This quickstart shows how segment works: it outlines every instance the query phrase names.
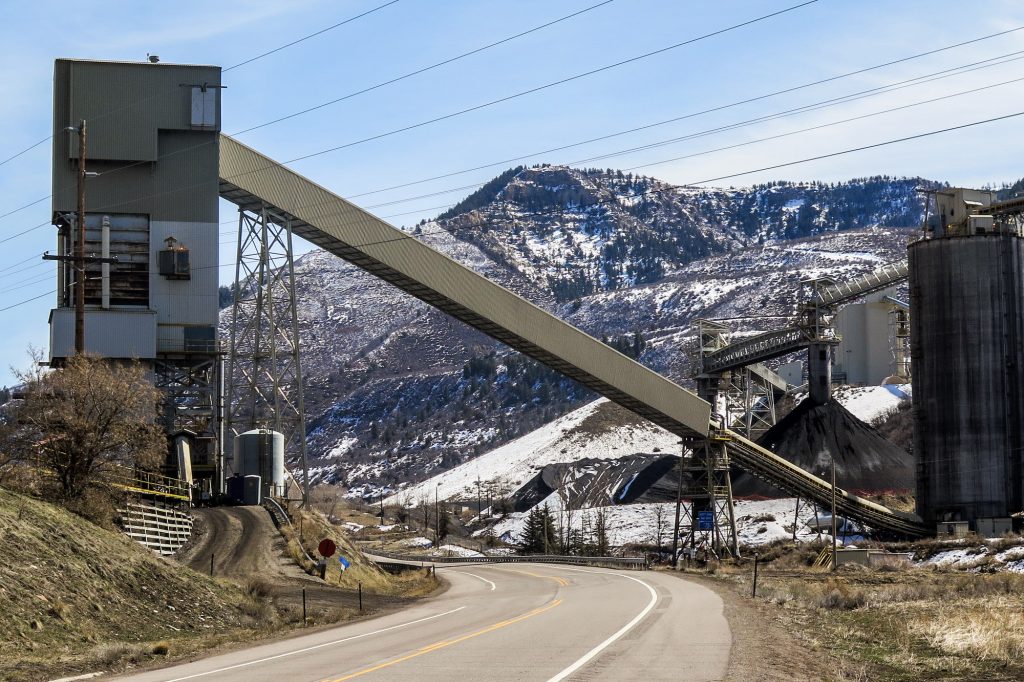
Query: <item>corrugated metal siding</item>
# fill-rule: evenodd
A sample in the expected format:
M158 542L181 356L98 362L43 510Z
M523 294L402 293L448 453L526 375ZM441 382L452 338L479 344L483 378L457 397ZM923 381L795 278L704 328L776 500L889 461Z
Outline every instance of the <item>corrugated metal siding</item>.
M111 358L128 358L151 359L155 357L157 328L155 312L144 310L87 310L85 318L85 352ZM50 324L50 358L65 358L74 354L74 308L58 308L51 311Z
M928 522L1010 516L1024 507L1024 395L1024 238L989 235L918 241L909 246L911 315L911 343L914 422L914 450L918 468L917 485L917 512Z
M54 212L76 210L77 134L63 130L85 118L88 131L87 168L107 174L87 180L86 207L88 212L143 213L157 220L217 221L216 175L218 146L216 130L195 130L191 125L191 88L180 84L205 83L220 85L220 67L56 60L54 75L53 208ZM138 161L152 162L123 168ZM219 130L220 109L215 119Z
M293 226L296 233L513 347L536 358L624 406L680 435L707 435L711 405L677 385L388 224L233 139L222 135L220 145L221 196L238 204L258 208L260 198L271 206L299 219Z
M150 306L158 312L160 324L197 325L216 325L218 318L218 290L219 226L217 222L208 223L153 221L150 225ZM190 279L186 280L167 279L158 273L158 252L166 247L164 240L168 237L174 237L179 244L189 249Z

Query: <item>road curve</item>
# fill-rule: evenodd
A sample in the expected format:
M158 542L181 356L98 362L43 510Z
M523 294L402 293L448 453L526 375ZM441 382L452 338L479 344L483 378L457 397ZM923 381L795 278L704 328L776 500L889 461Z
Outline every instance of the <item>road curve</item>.
M725 676L732 638L719 597L705 587L662 572L635 572L538 564L449 566L438 570L452 585L443 595L395 613L168 668L119 677L136 682L236 681L257 682L294 682L410 680L506 681L511 680L719 680Z

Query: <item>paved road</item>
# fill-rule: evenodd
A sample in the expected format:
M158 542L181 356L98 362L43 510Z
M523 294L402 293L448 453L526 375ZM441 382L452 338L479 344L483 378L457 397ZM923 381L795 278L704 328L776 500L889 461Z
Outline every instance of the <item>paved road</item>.
M229 681L264 682L308 682L356 680L457 680L461 682L527 680L719 680L725 675L732 637L723 613L723 603L711 590L669 574L533 564L450 566L437 571L451 582L451 588L441 596L396 613L173 667L119 678L139 682Z

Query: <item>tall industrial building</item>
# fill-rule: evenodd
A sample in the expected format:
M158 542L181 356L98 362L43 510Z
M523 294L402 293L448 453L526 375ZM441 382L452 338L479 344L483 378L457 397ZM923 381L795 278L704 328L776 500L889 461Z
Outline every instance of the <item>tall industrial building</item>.
M909 316L908 305L896 298L895 287L871 295L863 302L846 305L838 311L834 323L837 336L841 339L833 354L833 382L854 385L878 385L886 383L904 383L910 379L909 334Z
M1024 510L1024 395L1024 243L1020 220L1024 199L995 204L992 193L952 188L935 193L935 212L927 226L926 238L909 245L911 324L911 354L913 366L914 448L917 465L917 512L928 523L966 521L974 531L991 532L1009 528L1011 515Z
M202 494L220 491L222 484L220 439L221 360L216 331L218 316L218 180L221 71L219 67L152 63L106 62L62 59L55 62L52 212L57 232L57 255L72 256L76 235L79 138L74 129L86 121L86 169L90 174L85 186L85 253L117 258L115 263L86 265L85 351L113 359L139 359L151 368L154 381L166 394L164 419L169 438L167 473L195 480ZM56 307L50 312L50 359L55 366L74 353L75 296L73 262L59 261Z

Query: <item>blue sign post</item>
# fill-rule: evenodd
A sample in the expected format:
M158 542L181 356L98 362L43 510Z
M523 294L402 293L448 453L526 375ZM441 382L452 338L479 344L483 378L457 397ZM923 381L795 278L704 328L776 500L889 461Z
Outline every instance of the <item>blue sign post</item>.
M698 514L698 530L703 531L708 531L713 530L714 520L714 516L712 511L700 511Z

